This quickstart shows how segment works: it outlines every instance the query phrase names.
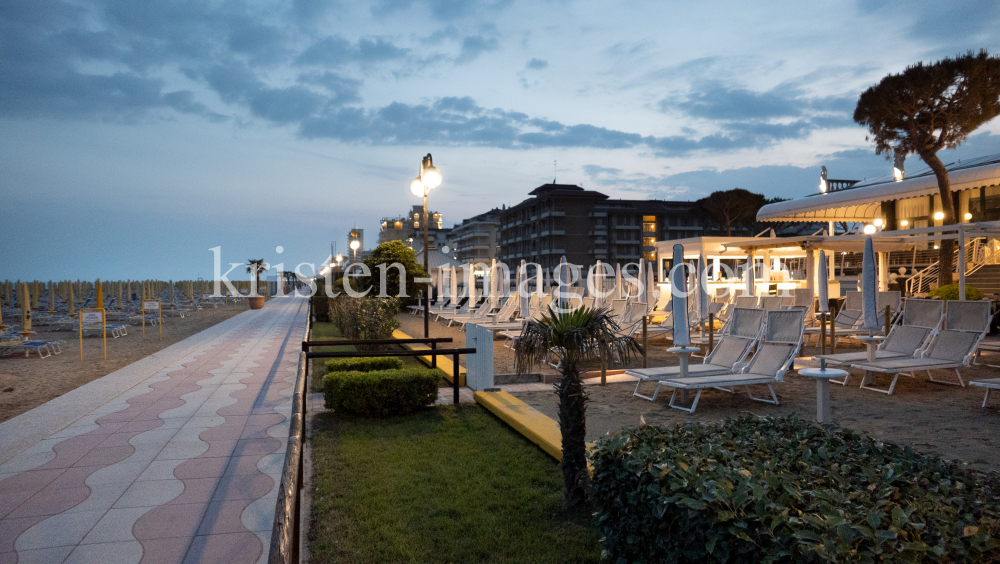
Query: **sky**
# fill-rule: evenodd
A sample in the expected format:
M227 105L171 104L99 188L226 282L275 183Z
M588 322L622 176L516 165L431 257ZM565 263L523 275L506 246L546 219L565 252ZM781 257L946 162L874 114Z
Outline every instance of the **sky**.
M1000 53L1000 1L814 2L604 2L561 0L377 0L373 2L337 0L0 0L0 279L212 279L215 246L224 264L262 257L271 264L323 263L334 241L345 255L348 229L364 228L367 248L374 246L381 218L400 216L420 201L408 191L423 155L431 153L445 180L430 194L430 207L443 213L446 226L496 207L520 203L531 189L554 179L607 193L611 198L692 200L735 186L786 199L814 193L824 164L831 178L862 179L889 175L892 165L876 154L852 116L860 92L907 66L983 48ZM1000 118L984 125L958 149L940 154L945 162L1000 152ZM913 155L906 169L924 168Z

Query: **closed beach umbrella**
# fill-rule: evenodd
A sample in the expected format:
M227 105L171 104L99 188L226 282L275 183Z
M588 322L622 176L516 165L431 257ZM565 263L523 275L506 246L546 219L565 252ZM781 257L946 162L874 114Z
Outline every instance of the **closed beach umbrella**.
M648 267L646 271L646 283L647 303L650 307L647 309L652 310L656 303L657 299L656 291L657 292L654 280L653 268Z
M646 264L644 259L640 258L638 265L638 271L636 279L636 286L635 290L640 302L644 303L646 302L645 279L645 274Z
M175 289L174 284L171 279L169 282L169 289L170 303L171 309L175 309Z
M26 282L22 284L22 291L19 300L21 305L22 325L22 332L31 332L31 301L29 293L29 289Z
M697 297L699 318L703 320L707 320L709 309L709 298L707 284L707 271L705 258L703 253L700 253L698 259L696 285L697 283Z
M673 346L687 346L691 344L687 317L687 298L686 277L683 253L683 245L675 244L673 248L673 258L670 276L672 294L671 298L673 313Z
M458 282L457 269L454 265L450 268L449 277L449 287L451 302L452 308L458 296Z
M819 310L822 313L829 312L828 277L826 257L824 251L820 251L819 257L818 276L817 274Z
M48 284L48 294L49 310L50 314L55 312L55 288L54 283L51 279Z
M616 299L621 299L625 297L623 294L622 276L620 263L616 264L615 281L615 287Z
M527 318L529 313L530 305L530 291L528 287L529 283L527 272L527 263L522 259L518 272L519 313L521 318Z
M68 292L67 303L68 308L68 312L70 316L75 316L75 302L74 297L73 286L72 281L70 281L67 288Z
M875 331L880 329L877 310L877 292L878 288L877 271L872 239L869 235L865 240L862 264L862 291L864 328Z
M104 299L102 283L99 278L95 283L96 303L96 308L103 309L104 307Z

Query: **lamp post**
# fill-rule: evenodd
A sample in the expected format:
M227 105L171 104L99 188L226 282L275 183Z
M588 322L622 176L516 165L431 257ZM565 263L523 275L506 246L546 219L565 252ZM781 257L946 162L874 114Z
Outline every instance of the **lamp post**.
M421 161L418 177L411 182L410 188L414 196L423 196L423 242L424 264L425 270L429 277L429 237L428 214L428 195L430 190L440 185L442 180L441 172L433 164L432 157L429 152ZM430 286L425 287L424 308L424 338L429 338L429 320Z

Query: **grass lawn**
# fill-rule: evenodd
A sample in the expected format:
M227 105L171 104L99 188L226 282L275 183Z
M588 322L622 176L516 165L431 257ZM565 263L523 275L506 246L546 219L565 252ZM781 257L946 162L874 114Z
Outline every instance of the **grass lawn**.
M342 340L343 338L334 324L327 322L313 322L310 340ZM322 358L314 358L312 361L310 390L315 393L322 392L322 378L326 373L325 362L330 359ZM314 347L310 350L317 352L357 351L356 347L351 345L335 346ZM421 367L426 366L415 357L400 357L406 366L416 366ZM439 386L445 386L449 383L443 379L443 372ZM439 357L440 363L444 357Z
M562 511L562 478L556 462L476 404L464 404L457 409L451 406L431 408L414 415L387 419L359 419L328 413L319 414L313 422L312 459L314 473L313 520L310 531L311 563L378 563L388 562L571 563L598 562L600 553L597 531L591 525L589 512L582 508L569 513Z

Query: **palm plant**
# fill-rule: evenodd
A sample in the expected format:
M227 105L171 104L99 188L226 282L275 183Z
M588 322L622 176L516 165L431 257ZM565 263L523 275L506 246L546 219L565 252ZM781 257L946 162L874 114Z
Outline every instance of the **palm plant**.
M248 259L247 271L254 279L256 283L254 287L255 289L259 288L260 277L260 273L269 269L271 267L262 259Z
M588 399L580 378L580 365L583 361L601 357L606 354L617 354L625 363L634 354L642 354L643 349L633 337L620 334L619 326L607 309L580 308L570 311L550 311L537 321L526 321L520 338L515 343L516 372L523 376L535 365L551 354L559 355L562 378L554 387L559 400L559 423L561 431L562 455L560 465L564 478L564 504L568 509L585 499L588 480L586 453L586 406Z

